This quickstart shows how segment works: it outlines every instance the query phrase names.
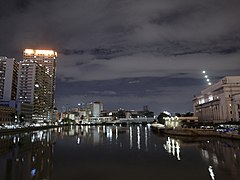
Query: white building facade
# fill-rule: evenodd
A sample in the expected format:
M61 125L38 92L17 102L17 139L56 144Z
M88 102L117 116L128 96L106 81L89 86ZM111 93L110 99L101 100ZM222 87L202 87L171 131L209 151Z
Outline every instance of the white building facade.
M212 122L220 122L239 121L240 111L240 76L226 76L218 82L212 85L201 91L201 95L193 98L193 107L195 116L197 116L199 120L199 121Z
M90 116L95 117L99 117L101 113L102 110L103 112L103 103L99 102L93 102L95 103L90 103Z
M3 101L7 101L16 100L17 87L18 69L18 63L14 58L0 57L0 100Z

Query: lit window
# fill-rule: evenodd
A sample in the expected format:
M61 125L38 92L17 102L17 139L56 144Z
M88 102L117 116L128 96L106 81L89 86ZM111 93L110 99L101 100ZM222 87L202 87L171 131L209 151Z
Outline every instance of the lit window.
M212 101L213 100L213 96L211 95L208 97L209 101Z

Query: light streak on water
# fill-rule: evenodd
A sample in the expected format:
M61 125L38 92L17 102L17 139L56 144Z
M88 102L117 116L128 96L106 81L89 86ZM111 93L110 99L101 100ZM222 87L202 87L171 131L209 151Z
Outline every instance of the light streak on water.
M148 134L147 127L145 127L145 150L148 151Z
M130 149L132 149L133 143L133 136L132 127L130 125L129 132L129 136L130 140L129 138L130 145Z
M212 180L215 180L215 177L212 166L209 166L208 170Z
M116 143L117 145L118 135L118 127L116 125L116 135L115 140L116 138Z
M139 150L141 149L140 138L140 127L138 125L137 130L137 146Z

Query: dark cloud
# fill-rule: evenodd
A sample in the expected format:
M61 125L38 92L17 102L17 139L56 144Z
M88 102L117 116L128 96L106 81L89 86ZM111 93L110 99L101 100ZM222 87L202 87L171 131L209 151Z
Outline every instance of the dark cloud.
M23 48L48 48L55 49L59 52L57 72L57 101L59 108L64 104L75 103L76 99L97 100L102 100L110 107L123 106L137 108L148 102L156 110L167 108L174 111L191 111L191 98L193 94L199 92L203 87L200 73L203 68L209 71L213 80L217 80L226 75L239 75L240 68L238 68L240 52L240 19L240 0L204 0L200 1L190 0L123 0L119 1L111 0L67 0L0 0L0 55L21 59ZM185 103L185 107L180 105Z
M84 54L84 50L70 49L65 49L57 53L60 53L64 55L80 55Z

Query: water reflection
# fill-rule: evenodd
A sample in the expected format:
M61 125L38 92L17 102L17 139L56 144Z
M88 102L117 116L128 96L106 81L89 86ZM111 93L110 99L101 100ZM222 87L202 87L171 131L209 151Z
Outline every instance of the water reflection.
M55 134L56 136L55 130L49 131L41 131L16 135L6 135L0 137L0 145L1 149L0 154L1 159L0 163L1 171L5 171L1 173L0 178L1 179L13 180L20 179L18 180L33 179L46 179L51 178L52 161L53 147L56 140ZM5 176L1 175L5 174Z
M204 161L208 164L208 168L209 175L212 180L219 179L225 179L220 176L228 176L228 179L239 179L240 175L240 170L239 172L240 166L240 142L236 140L221 139L217 139L197 138L196 139L183 137L177 138L172 137L168 137L165 143L163 146L166 151L171 155L175 157L179 160L184 159L184 155L180 153L180 149L188 147L190 149L194 147L198 148L203 161ZM216 175L215 171L221 171Z
M137 130L137 147L140 151L141 147L140 139L141 139L140 133L140 129L138 125Z
M201 150L201 154L203 158L206 162L210 164L211 170L218 169L220 169L225 172L228 172L230 177L231 177L235 178L240 177L240 170L239 172L240 166L240 145L239 141L234 141L222 139L218 140L212 140L206 141L202 141L199 146ZM213 180L215 178L213 171L210 174Z
M70 127L65 127L61 129L58 129L57 131L61 137L62 141L65 137L74 136L76 136L76 144L80 145L82 144L95 145L108 144L112 144L128 146L130 150L131 149L140 150L143 148L146 152L148 149L148 144L149 134L150 128L149 128L145 126L132 126L128 127L114 126L68 126ZM129 135L128 142L126 142L126 139L121 137L125 137Z
M212 166L209 166L208 171L209 169L210 176L212 180L215 180L215 177Z
M131 150L133 146L133 131L131 125L130 127L129 130L130 128L129 139L129 144Z
M168 153L174 155L172 156L176 156L177 160L181 161L179 160L181 160L180 155L180 144L179 140L176 140L172 138L168 137L166 142L163 146L164 148Z
M192 174L193 175L199 171L205 172L194 179L206 179L205 175L210 179L238 179L240 176L240 142L223 139L215 139L197 138L197 139L178 137L162 137L152 133L150 128L147 126L136 125L127 127L115 126L70 126L42 131L12 135L4 135L0 136L0 179L14 180L43 179L54 179L60 171L56 165L56 161L64 164L67 159L78 167L80 162L86 162L91 161L91 168L95 162L97 165L103 155L103 166L105 165L107 157L117 161L115 165L119 167L118 163L122 161L126 156L127 162L133 157L131 163L137 162L133 168L140 169L143 165L144 169L151 165L150 171L160 170L163 169L163 173L171 175L174 170L178 171L189 172L182 168L186 166L198 166ZM66 148L72 155L72 160L69 156L65 159L57 153L61 152L65 153ZM129 171L125 167L128 163L123 163L121 171ZM114 155L109 156L109 154L101 155L107 150ZM95 155L92 151L95 149L100 153ZM83 160L84 156L87 156L86 161ZM140 177L143 172L138 171ZM166 177L166 179L172 179L173 177ZM65 167L66 172L69 169Z

